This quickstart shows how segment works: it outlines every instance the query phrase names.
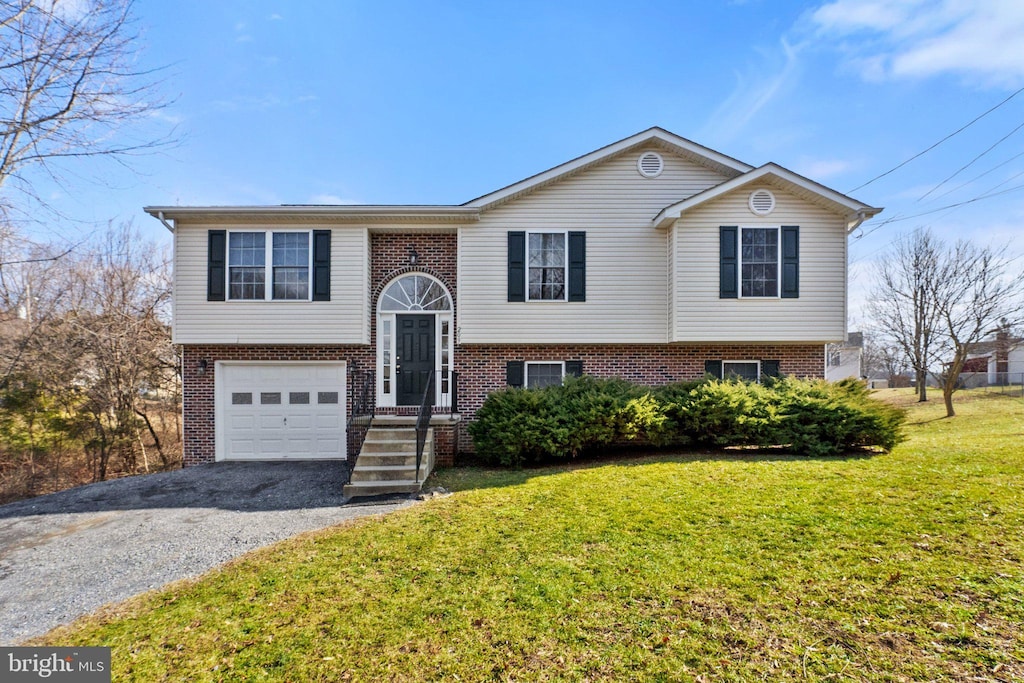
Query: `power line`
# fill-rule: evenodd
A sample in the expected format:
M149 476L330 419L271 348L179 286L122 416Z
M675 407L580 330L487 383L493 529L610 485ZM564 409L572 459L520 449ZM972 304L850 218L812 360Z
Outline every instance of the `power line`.
M1003 195L1017 190L1024 189L1024 184L1015 186L998 192L993 191L1024 174L1023 170L989 189L983 194L968 200L948 205L931 210L911 215L898 214L873 226L869 230L863 231L854 239L859 241L886 225L916 218L948 210L951 213L959 207L979 201ZM889 246L899 238L895 238L877 249L862 255L850 261L851 265ZM921 225L913 229L911 234L927 227L927 225Z
M975 197L971 199L941 207L927 211L900 218L895 217L886 221L890 223L907 220L939 212L948 209L955 208L1012 192L1017 190L1024 189L1024 183L998 192L993 192ZM1000 184L1005 184L1009 179Z
M1021 157L1024 156L1024 152L1021 152L967 181L935 197L936 200L946 196L976 181L1000 168Z
M1008 133L984 151L976 156L970 161L923 195L916 200L919 202L926 198L933 192L965 170L991 151L1023 127L1024 123L1021 123Z
M1022 92L1024 92L1024 86L1013 93L1005 99L960 128L941 139L927 148L904 161L896 166L873 178L859 186L852 189L846 194L850 194L867 186L899 169L918 158L929 152L948 140L962 132L989 114L1003 106Z

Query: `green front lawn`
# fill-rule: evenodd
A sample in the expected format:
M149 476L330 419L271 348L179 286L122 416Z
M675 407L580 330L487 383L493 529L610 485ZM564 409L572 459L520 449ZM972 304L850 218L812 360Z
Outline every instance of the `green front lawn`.
M613 680L946 679L1011 680L1024 678L1024 400L966 394L953 420L942 419L941 402L911 407L907 441L888 455L817 459L731 452L657 456L514 472L461 468L437 473L436 482L459 492L397 513L308 535L250 555L198 581L156 592L46 636L49 644L112 645L115 680Z

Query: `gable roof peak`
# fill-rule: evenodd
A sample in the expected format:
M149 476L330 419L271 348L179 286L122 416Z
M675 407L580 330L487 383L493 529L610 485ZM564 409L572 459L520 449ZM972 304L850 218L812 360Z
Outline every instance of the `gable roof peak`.
M731 177L747 173L755 167L670 132L658 126L653 126L647 129L495 191L469 201L461 206L487 209L583 170L630 149L654 142L694 161Z

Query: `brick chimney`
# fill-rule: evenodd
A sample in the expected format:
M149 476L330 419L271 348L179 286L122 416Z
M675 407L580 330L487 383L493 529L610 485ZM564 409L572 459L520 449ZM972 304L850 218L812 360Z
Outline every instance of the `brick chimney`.
M1004 323L996 332L995 339L995 355L997 376L1004 377L1008 370L1008 361L1010 342L1009 327Z

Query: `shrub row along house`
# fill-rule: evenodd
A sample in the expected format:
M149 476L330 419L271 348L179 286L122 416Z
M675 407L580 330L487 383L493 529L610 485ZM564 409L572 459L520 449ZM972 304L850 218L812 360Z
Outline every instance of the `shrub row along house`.
M507 386L541 387L582 372L655 385L712 374L756 379L763 375L824 376L824 344L844 340L847 313L847 237L853 229L881 211L772 163L756 168L656 127L650 129L458 206L332 206L146 207L174 232L174 341L184 348L184 464L241 459L342 458L355 455L363 440L350 428L357 413L372 412L377 427L418 412L426 390L433 405L433 453L441 463L472 447L464 427L489 393Z

